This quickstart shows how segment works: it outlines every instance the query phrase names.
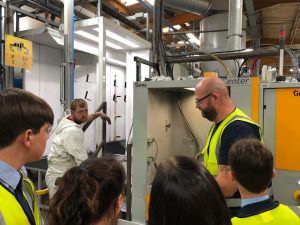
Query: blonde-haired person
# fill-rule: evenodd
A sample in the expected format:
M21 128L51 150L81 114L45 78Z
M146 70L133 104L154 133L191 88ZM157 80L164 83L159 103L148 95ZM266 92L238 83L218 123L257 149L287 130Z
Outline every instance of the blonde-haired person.
M51 147L51 151L48 157L48 168L45 176L47 187L48 185L50 200L55 192L57 188L56 183L57 178L62 177L65 172L72 167L80 165L81 162L88 158L87 152L84 145L84 133L82 129L83 125L87 122L91 122L99 117L110 124L110 119L107 115L102 112L97 112L88 114L88 107L87 102L83 99L73 99L70 106L71 114L62 119L55 130L55 135Z

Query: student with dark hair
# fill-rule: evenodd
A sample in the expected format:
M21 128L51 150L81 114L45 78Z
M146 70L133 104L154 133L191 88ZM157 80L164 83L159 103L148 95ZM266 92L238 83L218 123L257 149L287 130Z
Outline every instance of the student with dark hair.
M79 166L74 167L68 170L60 180L57 192L56 192L51 201L48 221L48 225L108 225L112 224L119 214L123 200L123 192L125 188L125 172L123 166L116 160L112 158L103 157L99 158L87 159Z
M24 164L41 159L44 152L46 143L53 123L54 116L51 107L41 98L31 93L21 89L12 88L0 91L0 224L7 225L19 224L22 225L41 225L43 222L39 210L38 201L35 192L35 187L31 181L21 169Z
M190 158L182 156L175 156L161 163L158 167L152 186L150 198L149 215L149 225L230 225L231 223L223 195L217 183L214 178L204 167L201 163Z
M62 119L55 130L55 136L52 143L51 147L51 151L48 157L48 167L45 178L49 191L49 196L51 199L57 189L56 182L57 178L62 177L65 172L72 167L80 165L81 162L88 158L88 155L84 143L84 134L82 128L84 124L92 121L99 117L110 124L111 123L110 119L107 115L102 112L97 112L88 114L88 107L87 102L83 99L73 99L70 106L71 114Z
M300 225L300 220L298 216L300 212L299 208L295 207L290 207L280 204L269 197L268 192L268 187L274 174L273 165L273 158L272 154L266 146L256 139L244 139L236 142L231 148L229 154L229 162L231 169L230 173L232 178L236 183L241 195L242 201L241 203L242 207L238 213L237 216L232 218L233 225Z

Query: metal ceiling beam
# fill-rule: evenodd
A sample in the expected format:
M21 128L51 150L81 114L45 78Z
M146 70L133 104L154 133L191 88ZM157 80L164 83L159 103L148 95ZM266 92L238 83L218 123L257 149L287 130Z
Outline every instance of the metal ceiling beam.
M104 3L102 3L102 10L112 16L120 21L126 25L130 27L135 29L136 30L142 30L142 27L139 26L133 22L129 20L123 16L118 12L111 8L111 7Z
M45 5L44 2L45 1L37 0L13 0L15 1L11 1L11 4L18 7L18 6L22 5L26 5L32 8L36 9L40 9L46 12L48 12L55 15L60 17L61 16L60 9L61 6L56 6L52 4L48 3L48 0Z
M279 43L279 38L261 38L261 40L260 38L261 44L269 44L278 45ZM293 42L293 45L298 44L300 44L300 38L295 38ZM247 47L252 47L251 41L247 41ZM287 38L286 41L286 43L291 43L291 39L289 38Z
M249 58L253 58L265 56L272 56L279 55L279 51L277 50L255 50L257 51L247 52L225 53L223 53L213 54L222 60L238 59ZM186 56L181 56L177 57L169 56L166 57L166 62L171 63L179 63L194 62L209 61L213 61L217 60L209 55L206 55L202 54L204 55L190 57Z
M131 14L130 10L120 2L116 0L110 0L109 3L110 5L119 10L119 12L126 16L132 15Z
M61 6L59 7L52 4L42 4L40 0L16 0L12 2L14 3L12 4L17 5L21 4L30 6L30 7L43 9L45 11L53 14L59 17L61 17ZM106 4L102 2L102 10L120 21L126 25L136 30L142 30L142 27L139 26L126 18ZM81 18L84 19L90 18L77 10L75 10L75 14ZM16 11L18 11L26 15L26 12L28 16L33 17L31 16L35 14L28 14L28 12L20 9ZM45 19L41 17L37 16L34 17L41 21L45 21ZM94 3L92 2L97 2L99 1L90 0L89 2ZM50 21L49 24L51 24ZM54 25L53 22L52 25ZM56 23L55 26L57 26Z
M258 10L269 7L274 5L286 3L299 3L299 0L253 0L254 8L256 10Z
M102 2L101 5L102 11L103 11L128 26L136 30L142 30L142 27L139 26L133 22L129 20L114 9L106 3ZM98 1L99 0L89 0L87 1L97 7Z
M166 20L170 22L170 23L175 25L178 24L183 24L187 22L198 20L201 20L205 17L201 15L197 15L192 13L183 13L185 14L181 14L173 17L169 17L169 19L167 16ZM163 26L166 27L166 26L167 25Z
M53 26L58 27L59 27L59 24L46 19L46 18L40 16L29 12L25 10L22 10L22 9L12 5L10 5L9 8L15 11L32 18L42 22L47 23Z
M293 25L291 29L290 36L291 41L290 44L293 44L294 39L297 32L298 27L300 20L300 2L298 5L298 9L296 14L295 17Z
M249 31L252 38L253 39L258 39L259 37L257 30L256 21L256 17L254 9L253 0L244 0L245 6L247 13L248 20L250 31Z

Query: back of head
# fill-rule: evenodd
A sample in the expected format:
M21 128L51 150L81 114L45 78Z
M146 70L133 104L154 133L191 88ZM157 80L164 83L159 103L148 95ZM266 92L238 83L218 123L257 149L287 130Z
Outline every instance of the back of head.
M152 186L150 199L149 216L149 225L225 225L231 224L224 199L220 189L213 176L205 169L201 163L190 158L182 156L175 156L168 160L161 163L158 168Z
M87 102L83 99L77 98L79 99L73 99L70 106L71 111L74 111L78 108L82 108L87 106Z
M228 89L225 82L221 79L217 77L209 77L204 79L197 85L196 89L197 88L202 88L204 93L208 94L211 93L217 93L223 96L228 97L229 97L229 94Z
M49 225L53 225L57 224L62 225L89 225L97 222L103 219L110 221L115 217L115 210L117 206L119 196L122 195L125 187L125 174L123 166L116 159L105 157L100 158L87 159L79 166L68 170L62 178L56 193L51 201L48 221Z
M10 88L12 89L7 89L0 92L0 148L6 147L12 144L19 135L23 132L28 129L32 129L35 134L39 132L41 127L46 123L53 124L54 116L53 112L50 106L41 98L27 91L20 89L14 88Z
M244 139L238 141L230 147L229 156L229 163L232 171L237 181L241 185L249 191L253 193L259 193L266 190L271 181L273 174L273 158L272 154L266 146L257 139Z

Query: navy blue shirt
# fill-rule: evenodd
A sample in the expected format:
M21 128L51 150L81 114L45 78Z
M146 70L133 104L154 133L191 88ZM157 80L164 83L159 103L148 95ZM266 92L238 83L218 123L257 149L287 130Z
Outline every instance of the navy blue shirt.
M240 139L249 138L255 138L260 139L260 137L259 130L257 126L243 121L234 121L228 125L224 130L221 139L221 140L218 163L220 165L229 165L229 150L232 144L238 140Z

